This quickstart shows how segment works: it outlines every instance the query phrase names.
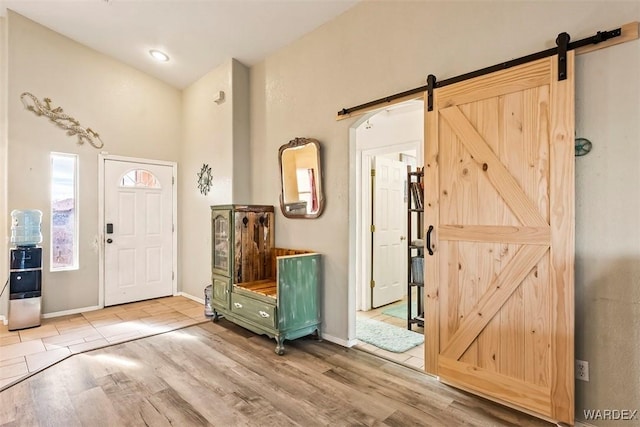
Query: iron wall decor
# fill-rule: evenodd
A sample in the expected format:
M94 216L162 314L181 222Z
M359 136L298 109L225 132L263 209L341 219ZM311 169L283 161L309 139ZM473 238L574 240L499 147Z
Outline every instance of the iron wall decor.
M201 170L197 173L198 183L198 187L202 195L206 195L209 191L212 183L212 178L211 167L207 164L203 164Z

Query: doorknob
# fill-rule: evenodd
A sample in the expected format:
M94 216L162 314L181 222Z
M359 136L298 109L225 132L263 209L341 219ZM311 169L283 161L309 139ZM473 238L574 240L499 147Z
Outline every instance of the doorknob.
M109 238L105 241L109 244L110 244L114 241L110 238Z
M400 240L402 241L406 240L406 237L404 236L400 236Z

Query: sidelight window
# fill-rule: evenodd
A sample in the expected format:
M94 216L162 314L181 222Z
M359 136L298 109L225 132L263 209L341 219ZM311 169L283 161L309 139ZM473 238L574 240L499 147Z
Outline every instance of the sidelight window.
M78 269L78 156L73 154L59 153L51 153L51 210L50 267L51 271L69 270Z

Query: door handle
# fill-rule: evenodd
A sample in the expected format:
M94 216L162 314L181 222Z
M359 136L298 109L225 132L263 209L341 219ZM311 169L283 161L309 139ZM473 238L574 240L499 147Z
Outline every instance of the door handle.
M105 241L109 244L111 244L113 241L113 239L109 238Z
M400 236L400 240L402 241L406 240L406 237L404 236Z
M426 245L429 255L432 256L434 252L433 251L431 245L431 234L434 228L433 225L430 225L427 231L426 240Z

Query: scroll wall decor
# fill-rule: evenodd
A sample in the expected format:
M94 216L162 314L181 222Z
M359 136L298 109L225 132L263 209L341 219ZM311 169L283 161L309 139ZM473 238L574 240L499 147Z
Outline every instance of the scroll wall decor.
M89 128L82 127L78 121L72 117L64 113L61 107L51 108L51 98L43 98L43 103L38 100L34 95L28 92L25 92L20 95L20 98L27 110L34 112L38 116L46 116L52 122L66 131L69 136L78 135L78 144L82 144L86 141L94 147L98 149L102 148L104 144L101 140L98 133ZM34 103L30 106L29 98Z

